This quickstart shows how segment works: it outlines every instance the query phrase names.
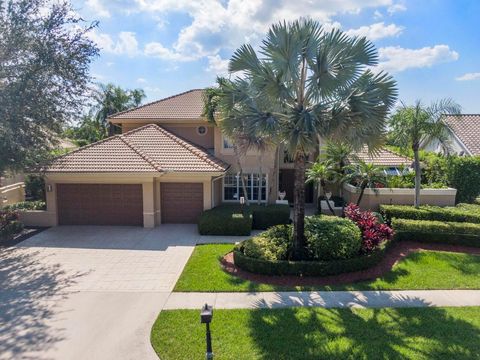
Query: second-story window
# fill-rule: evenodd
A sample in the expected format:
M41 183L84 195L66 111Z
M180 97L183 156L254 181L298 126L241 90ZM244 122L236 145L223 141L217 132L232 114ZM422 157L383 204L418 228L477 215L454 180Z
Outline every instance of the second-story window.
M223 137L223 149L233 149L233 143L228 137L224 136Z

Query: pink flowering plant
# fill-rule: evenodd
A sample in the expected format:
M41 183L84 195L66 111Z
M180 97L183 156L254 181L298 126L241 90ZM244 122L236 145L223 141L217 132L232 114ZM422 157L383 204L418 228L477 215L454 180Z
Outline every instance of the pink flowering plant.
M370 211L361 211L358 205L350 204L345 209L345 216L354 222L360 229L362 233L362 247L361 249L363 253L370 253L381 245L385 241L391 240L393 236L393 230L388 225L380 223L375 215Z

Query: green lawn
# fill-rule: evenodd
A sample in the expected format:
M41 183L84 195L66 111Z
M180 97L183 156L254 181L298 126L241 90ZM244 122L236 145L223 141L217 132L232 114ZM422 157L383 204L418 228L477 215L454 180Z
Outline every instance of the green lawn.
M251 310L215 310L212 325L213 350L216 359L370 359L457 359L480 359L480 307L474 308L426 308L348 309L296 308ZM162 360L205 359L205 326L199 322L199 310L175 310L161 312L152 330L151 339L153 347Z
M197 246L194 251L175 287L174 291L207 291L211 292L228 291L260 291L311 290L315 289L328 290L407 289L480 289L480 256L456 253L429 251L422 251L410 254L383 277L375 280L347 285L335 286L307 287L288 288L250 282L226 273L220 267L219 260L222 256L232 250L233 244L211 244Z

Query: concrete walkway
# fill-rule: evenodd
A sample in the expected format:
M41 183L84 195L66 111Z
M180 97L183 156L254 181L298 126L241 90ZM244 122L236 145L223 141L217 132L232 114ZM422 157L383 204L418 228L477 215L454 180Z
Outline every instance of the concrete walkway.
M352 307L363 308L406 307L474 306L480 306L480 290L409 290L405 291L325 291L303 292L269 292L247 293L171 293L162 310L183 309L198 309L206 303L217 309L236 309L277 308L297 306L333 308L348 308Z

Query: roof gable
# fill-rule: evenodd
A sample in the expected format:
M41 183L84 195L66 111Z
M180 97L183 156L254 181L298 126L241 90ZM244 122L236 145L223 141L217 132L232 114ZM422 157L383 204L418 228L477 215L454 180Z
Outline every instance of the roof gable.
M480 114L459 114L457 115L444 115L443 120L447 125L450 129L457 137L472 155L480 155Z
M206 150L191 143L171 133L165 129L155 124L149 124L121 135L116 135L107 139L85 146L56 159L47 167L46 172L62 172L80 173L93 172L97 173L136 172L222 172L229 168L227 164L216 158Z
M412 160L408 158L395 153L396 152L391 151L386 148L382 148L378 150L375 154L369 154L367 145L362 148L362 149L355 154L357 158L367 163L371 163L378 166L409 166L412 164ZM350 160L353 161L353 159Z
M200 89L194 89L182 93L142 105L136 108L117 113L109 116L110 120L140 119L153 120L200 120L204 118L202 116L204 104L203 97L204 90Z

